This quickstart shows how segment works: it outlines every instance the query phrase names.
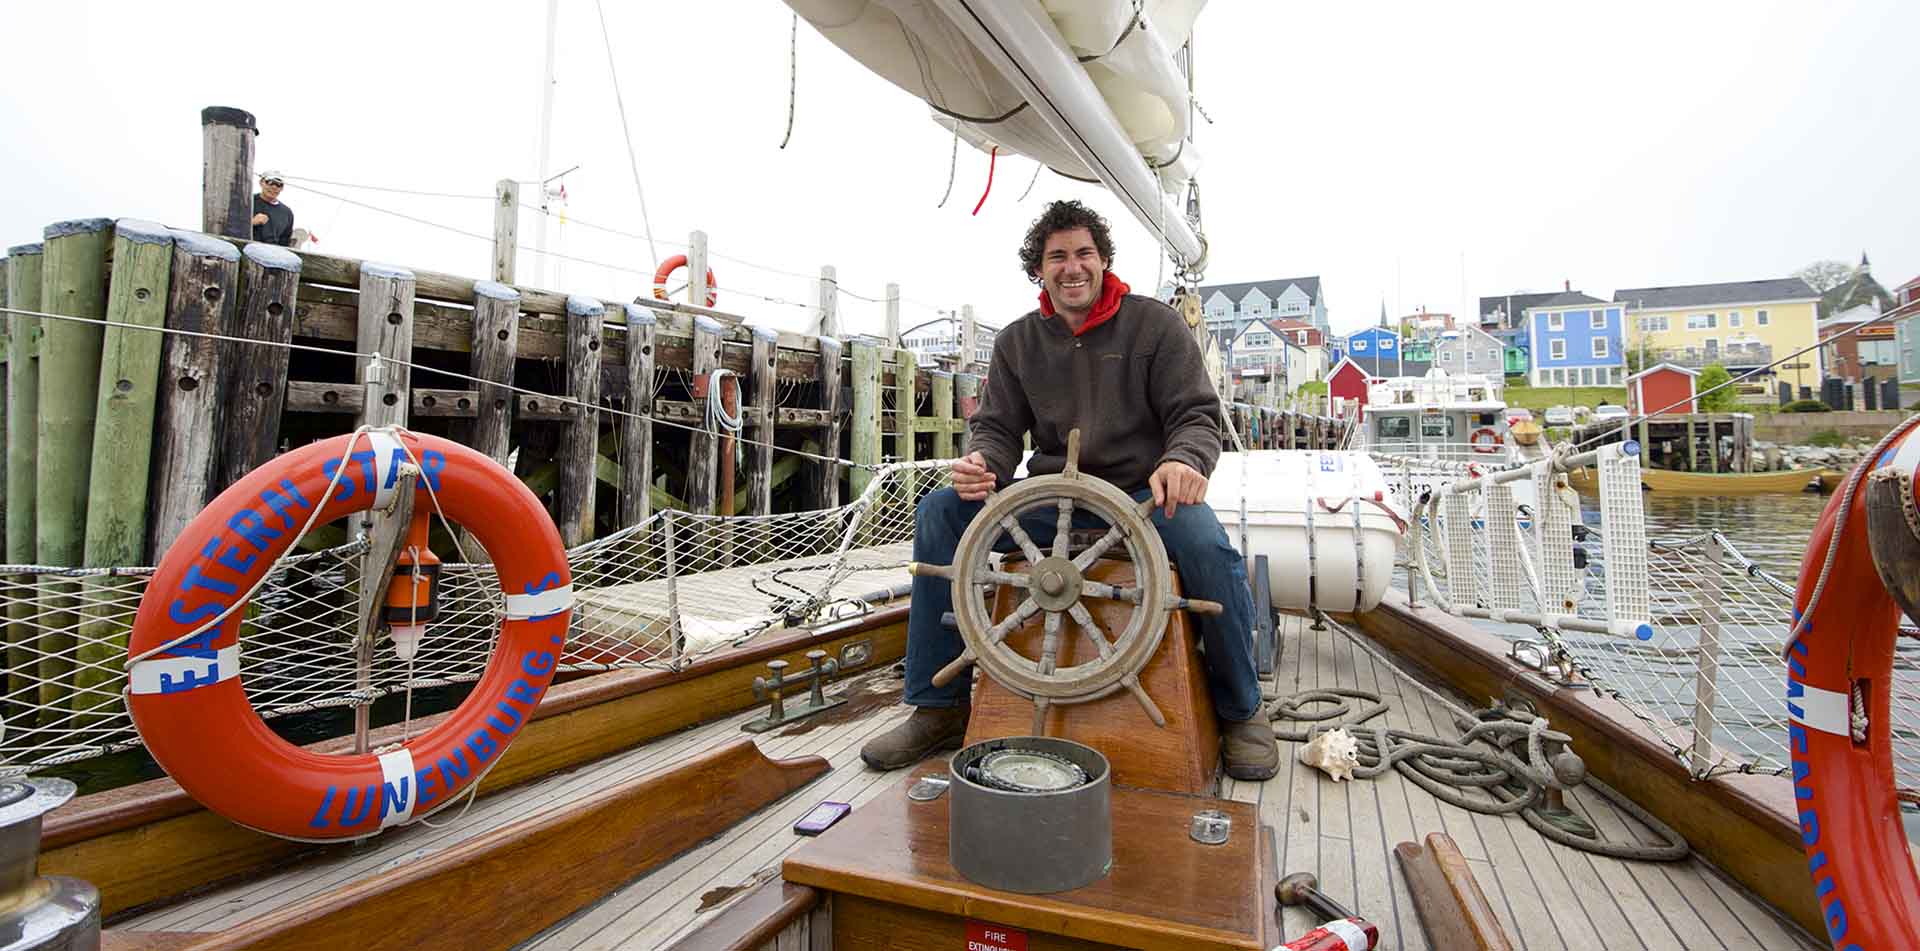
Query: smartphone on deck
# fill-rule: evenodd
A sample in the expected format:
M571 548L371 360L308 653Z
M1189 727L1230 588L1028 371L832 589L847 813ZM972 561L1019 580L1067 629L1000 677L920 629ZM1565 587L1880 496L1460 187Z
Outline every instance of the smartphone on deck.
M820 834L851 811L851 804L832 801L823 801L806 815L794 824L793 829L796 834L812 836Z

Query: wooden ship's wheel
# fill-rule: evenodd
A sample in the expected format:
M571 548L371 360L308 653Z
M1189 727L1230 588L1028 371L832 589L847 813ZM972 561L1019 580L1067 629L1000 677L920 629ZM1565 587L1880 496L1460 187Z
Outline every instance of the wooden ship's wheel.
M991 497L960 538L952 566L913 564L913 573L948 578L953 585L956 623L966 647L960 657L932 677L935 685L945 685L976 662L995 682L1035 704L1033 734L1044 735L1048 707L1096 701L1122 689L1129 690L1157 726L1166 727L1166 717L1141 685L1139 674L1159 647L1172 610L1218 613L1223 609L1217 602L1177 597L1165 547L1150 518L1152 499L1138 503L1106 481L1082 473L1078 467L1079 431L1070 434L1065 469L1060 474L1026 479ZM1088 579L1087 569L1118 546L1123 547L1134 566L1135 582L1128 587ZM1062 667L1056 664L1068 619L1076 623L1098 652L1094 660ZM1124 624L1111 639L1083 602L1089 597L1133 605ZM1043 613L1043 637L1038 657L1029 658L1006 643L1009 634ZM1074 515L1084 510L1107 522L1109 529L1081 551L1072 551ZM1020 517L1036 510L1052 513L1056 531L1049 550L1042 550L1020 524ZM997 621L989 614L987 595L999 585L1025 592L1011 612ZM995 568L990 559L997 544L1009 536L1023 558Z

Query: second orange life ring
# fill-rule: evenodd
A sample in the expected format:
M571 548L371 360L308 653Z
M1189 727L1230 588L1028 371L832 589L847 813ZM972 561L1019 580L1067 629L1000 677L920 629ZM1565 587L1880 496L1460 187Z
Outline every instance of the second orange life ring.
M653 291L655 298L664 301L671 300L667 291L667 280L674 271L689 266L687 255L673 255L664 260L655 273ZM710 267L705 274L707 291L705 307L714 307L717 301L717 282Z

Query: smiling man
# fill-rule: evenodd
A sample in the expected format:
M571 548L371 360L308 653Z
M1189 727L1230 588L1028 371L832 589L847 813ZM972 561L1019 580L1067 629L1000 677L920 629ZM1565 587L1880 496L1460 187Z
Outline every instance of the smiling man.
M1217 400L1197 345L1177 312L1159 301L1135 295L1109 269L1115 254L1107 222L1074 200L1052 203L1029 230L1020 250L1021 269L1042 289L1038 307L998 333L980 407L969 421L969 452L951 466L953 487L928 494L916 511L915 561L950 564L961 536L993 488L1011 483L1029 433L1035 450L1027 465L1033 476L1062 471L1069 431L1081 430L1079 468L1157 506L1152 516L1189 596L1222 602L1222 615L1194 617L1204 648L1210 692L1220 719L1228 773L1238 779L1266 780L1277 771L1278 747L1263 711L1251 647L1253 607L1244 563L1205 501L1208 479L1223 447ZM940 620L953 606L949 581L916 577L910 609L904 701L918 709L906 722L866 744L861 757L875 769L895 769L962 742L969 713L969 678L934 687L930 678L963 652L962 640ZM1055 518L1051 510L1023 515L1021 525L1043 548L1053 539ZM1077 512L1076 526L1091 528Z

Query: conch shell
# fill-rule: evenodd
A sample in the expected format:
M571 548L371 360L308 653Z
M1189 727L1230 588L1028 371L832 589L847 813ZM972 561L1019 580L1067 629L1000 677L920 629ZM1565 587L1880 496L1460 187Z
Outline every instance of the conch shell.
M1351 779L1355 770L1359 765L1356 739L1343 728L1337 728L1317 735L1298 752L1300 763L1323 770L1336 781Z

